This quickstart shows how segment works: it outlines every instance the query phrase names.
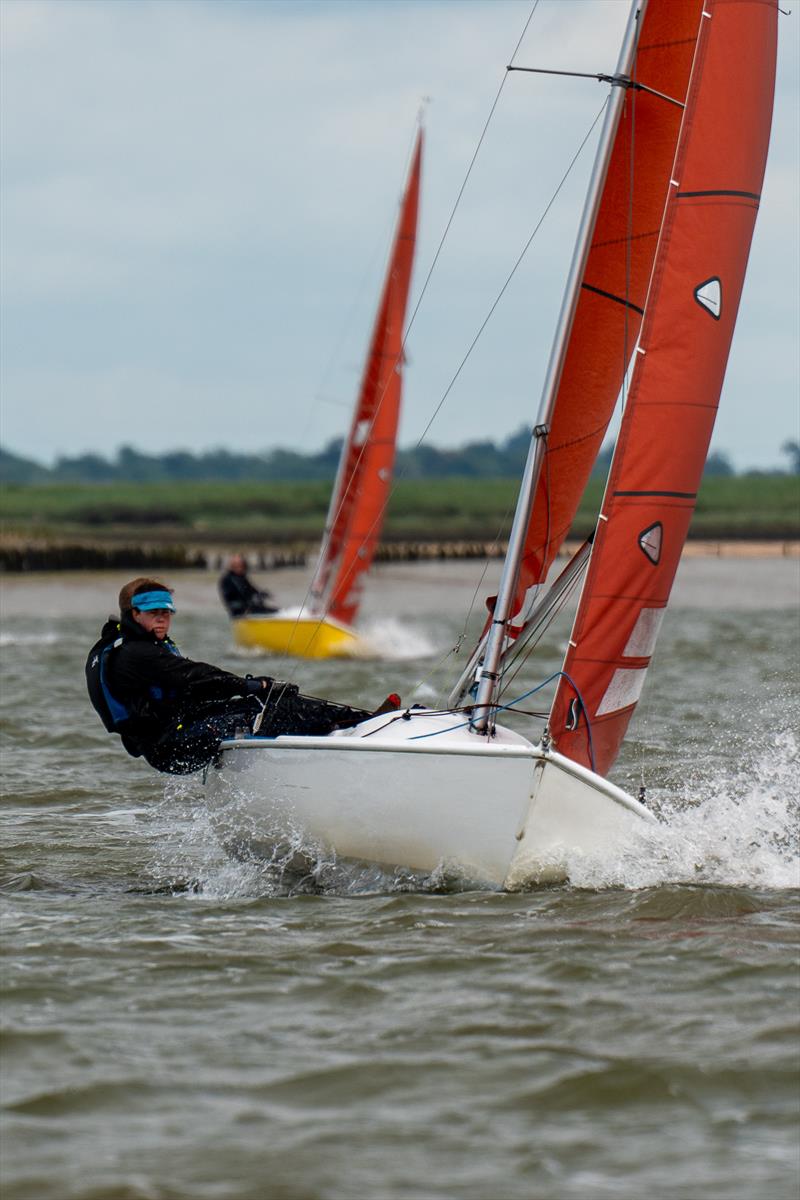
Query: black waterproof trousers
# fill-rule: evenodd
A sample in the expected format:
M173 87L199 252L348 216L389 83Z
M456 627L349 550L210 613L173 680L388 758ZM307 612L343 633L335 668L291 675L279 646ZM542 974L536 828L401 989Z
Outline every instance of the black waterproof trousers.
M170 774L187 774L202 768L216 758L221 740L240 734L253 734L256 723L261 716L257 736L270 738L290 734L310 736L324 736L336 729L350 726L366 719L370 714L366 711L299 694L297 686L281 684L263 706L256 696L230 701L207 704L173 722L156 742L142 747L142 753L148 763L158 771Z

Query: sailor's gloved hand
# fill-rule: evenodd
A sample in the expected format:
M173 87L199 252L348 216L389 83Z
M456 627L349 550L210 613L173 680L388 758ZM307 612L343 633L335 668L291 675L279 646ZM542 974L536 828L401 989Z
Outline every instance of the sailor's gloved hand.
M298 686L269 676L261 676L255 677L249 674L246 678L248 687L248 695L264 692L271 692L273 699L288 695L294 696L298 694L299 690Z
M268 691L274 685L276 681L270 677L264 676L253 676L249 674L246 676L247 690L247 695L257 694L264 691Z

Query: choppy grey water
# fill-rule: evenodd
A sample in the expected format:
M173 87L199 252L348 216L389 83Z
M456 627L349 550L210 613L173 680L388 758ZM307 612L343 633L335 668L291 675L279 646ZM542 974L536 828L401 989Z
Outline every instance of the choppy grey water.
M2 1172L3 1200L484 1200L598 1200L651 1196L658 1200L795 1200L798 1188L798 909L798 562L698 560L684 562L644 698L614 778L635 790L643 774L651 801L665 819L658 843L613 862L577 865L570 885L514 895L453 890L364 871L320 877L321 891L226 858L208 825L197 780L165 781L126 756L99 725L83 695L82 661L122 579L108 574L7 580L4 586L2 722L4 779ZM393 659L379 663L308 663L287 670L308 690L374 706L390 689L431 702L455 672L439 653L456 641L481 569L475 564L381 569L371 581L365 621ZM242 670L208 575L177 576L177 638L186 653ZM566 624L520 678L521 692L557 666ZM281 572L273 582L286 600L301 598L301 575Z

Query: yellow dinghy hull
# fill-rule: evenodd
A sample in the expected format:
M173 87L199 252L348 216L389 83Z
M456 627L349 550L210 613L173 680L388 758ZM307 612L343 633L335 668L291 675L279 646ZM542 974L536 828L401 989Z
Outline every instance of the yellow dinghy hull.
M351 628L328 617L320 618L290 615L278 612L274 614L244 616L233 621L234 639L239 646L273 654L315 659L364 657L366 645Z

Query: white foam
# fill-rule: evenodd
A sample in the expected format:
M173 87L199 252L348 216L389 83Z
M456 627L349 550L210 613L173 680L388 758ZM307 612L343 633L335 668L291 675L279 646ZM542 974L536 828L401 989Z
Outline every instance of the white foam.
M797 733L783 730L748 761L737 768L700 781L686 780L683 796L655 796L654 806L664 824L637 832L615 861L576 860L570 863L570 881L577 886L594 888L619 887L638 889L673 883L775 889L800 888L800 763Z
M367 622L363 627L363 635L376 657L391 661L401 661L429 657L436 652L437 648L428 636L420 629L411 627L394 618L385 617Z
M17 634L5 632L0 633L0 647L20 645L18 646L26 646L51 645L64 640L58 633L52 631L43 633L29 634Z
M622 888L632 890L684 884L775 889L800 888L800 760L797 734L789 729L777 734L737 768L702 779L687 779L680 796L653 791L648 800L661 819L659 826L640 826L614 859L576 856L569 862L569 882L575 887L590 889ZM150 870L163 886L164 880L191 880L197 898L222 900L258 896L284 896L310 890L341 894L357 894L458 889L466 883L442 871L426 877L400 870L384 870L376 866L344 864L303 841L300 834L285 840L281 852L272 862L238 861L227 856L209 819L200 777L169 779L154 831L155 856Z

